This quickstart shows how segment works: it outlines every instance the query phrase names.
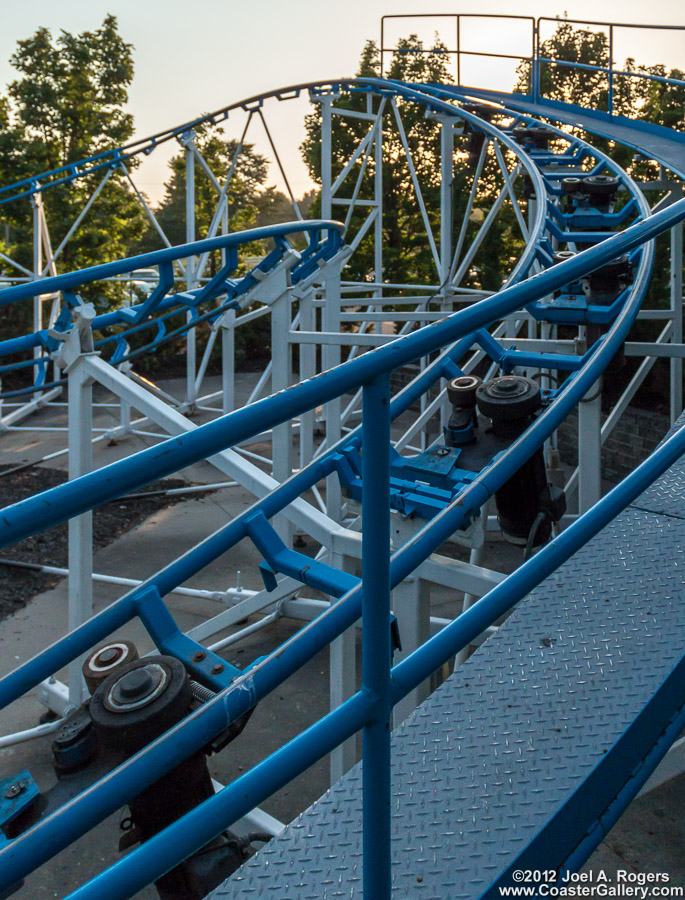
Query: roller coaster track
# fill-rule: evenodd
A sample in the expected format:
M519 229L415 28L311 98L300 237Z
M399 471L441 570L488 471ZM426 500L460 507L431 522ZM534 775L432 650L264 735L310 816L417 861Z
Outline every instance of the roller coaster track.
M362 689L315 725L69 896L74 900L129 897L224 832L233 822L358 730L364 730L364 762L212 895L216 897L361 897L362 833L357 817L363 795L363 895L380 899L390 897L390 812L393 808L394 884L399 896L494 897L516 867L564 870L579 866L660 759L683 725L682 650L675 646L614 730L597 726L583 756L578 733L584 721L571 695L586 683L581 635L567 653L579 616L608 617L589 601L579 610L569 560L587 567L582 596L595 589L597 548L589 541L607 527L609 554L625 552L625 533L641 527L668 548L656 561L666 592L673 592L681 519L638 497L653 483L682 485L680 471L657 481L685 450L685 429L678 430L652 457L598 504L437 635L392 667L390 591L415 572L447 539L477 522L487 503L526 463L598 381L627 338L645 298L654 258L653 239L685 219L685 200L652 214L637 184L607 156L581 140L506 107L498 110L458 106L452 89L369 79L302 85L244 101L235 108L258 109L267 97L286 99L305 90L318 97L345 91L383 100L422 104L431 113L457 119L516 159L515 177L501 164L505 187L513 199L513 178L527 175L533 200L526 247L501 291L273 395L1 511L0 546L6 546L198 461L211 458L345 395L364 392L363 422L196 547L0 681L0 706L5 707L138 617L161 653L175 656L209 693L207 702L78 795L0 846L0 890L10 887L243 717L286 678L362 617L365 638ZM224 236L3 290L0 302L19 302L49 291L61 291L65 301L57 328L0 345L3 356L38 348L50 354L63 342L68 365L85 355L92 371L112 369L130 356L127 337L141 327L158 327L158 340L167 340L166 317L219 300L184 329L239 305L271 272L286 264L292 284L314 276L345 252L339 223L325 219ZM545 388L542 411L504 450L473 471L454 466L429 487L407 458L390 449L391 423L439 381L461 376L475 351L505 374L527 368L559 373L560 386ZM331 606L275 651L240 671L179 630L164 602L164 596L246 537L259 549L267 590L282 576L330 595ZM291 549L271 522L280 513L304 508L303 493L331 476L362 503L362 578ZM537 588L493 640L451 678L394 734L391 795L389 722L392 706ZM595 338L577 355L506 347L494 337L499 322L518 313L551 325L593 326ZM159 286L143 305L89 320L77 291L90 283L144 266L159 268ZM207 121L216 123L232 106L210 116L0 191L0 203L112 166ZM220 271L202 289L172 294L174 261L217 250L227 253ZM625 255L631 275L607 303L583 296L582 280ZM274 238L277 247L256 269L237 279L235 247L259 238ZM549 660L540 654L539 632L554 571L561 605ZM571 203L563 178L590 185L611 182L624 202ZM353 538L346 528L305 510L304 519L326 546ZM439 354L391 401L388 376L403 365ZM389 531L391 509L420 523L412 537L391 553ZM103 338L100 347L115 346L109 362L93 359L93 329L123 326L124 334ZM552 744L539 745L531 729L543 714L559 724ZM618 598L612 609L617 654L630 636ZM535 711L513 715L491 703L494 689L515 708L518 696ZM603 656L592 671L600 693L623 688L601 679L612 663ZM47 389L47 354L27 363L40 371L33 389ZM309 249L296 254L286 236L307 231ZM510 674L520 664L530 672L530 690ZM476 740L464 735L465 721L476 721ZM585 698L601 719L601 705L591 691ZM484 778L468 777L468 766L480 767ZM464 802L474 803L474 823L464 812ZM339 806L348 818L337 826ZM615 572L618 591L627 589Z

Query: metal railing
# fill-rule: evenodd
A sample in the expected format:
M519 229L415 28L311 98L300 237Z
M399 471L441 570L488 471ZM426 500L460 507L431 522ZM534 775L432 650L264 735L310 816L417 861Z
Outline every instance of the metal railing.
M44 294L62 293L66 300L54 329L45 329L20 337L0 341L0 360L38 350L41 354L28 359L18 359L0 366L0 376L28 369L38 369L33 386L0 393L0 399L43 391L65 383L63 378L48 382L45 377L51 354L58 346L57 332L65 333L72 323L73 312L80 302L73 290L129 273L141 268L157 268L157 285L143 303L119 309L96 316L91 323L92 331L105 331L105 336L95 341L94 349L98 351L114 344L113 364L120 364L187 332L205 322L213 322L258 284L293 248L287 240L287 235L304 234L308 242L306 249L296 255L290 270L291 283L296 284L318 270L319 264L331 259L341 247L344 227L341 223L323 220L308 220L266 226L150 252L127 259L0 289L0 307L28 300ZM180 277L174 266L177 261L221 250L223 260L215 274L200 288L171 293ZM239 264L238 251L240 247L260 240L273 240L276 247L241 278L231 279ZM151 326L156 332L144 347L128 348L128 339ZM190 313L186 322L170 332L167 328L167 320L183 313ZM222 295L224 300L202 314L199 309ZM107 335L106 330L117 327L118 331Z
M457 84L463 87L479 87L462 83L462 58L513 59L530 64L531 70L530 96L536 101L546 98L541 86L542 66L554 66L607 75L607 112L613 115L616 77L639 79L677 87L685 87L685 81L645 72L614 68L615 35L617 30L623 29L677 32L685 32L685 26L675 25L650 25L631 23L618 23L560 18L489 14L420 13L382 16L379 47L381 76L385 73L385 59L387 54L443 54L456 57ZM541 36L541 24L547 22L557 24L583 25L606 30L608 65L581 63L559 57L548 57L541 55L545 41ZM531 44L530 55L475 51L464 47L462 22L467 19L527 21L531 23ZM452 19L455 23L456 45L453 49L446 46L445 50L385 47L386 21L399 20L434 19ZM513 84L508 91L513 91Z
M267 796L361 729L364 749L363 827L365 852L364 895L382 900L390 897L390 711L395 703L465 645L599 530L676 459L685 445L685 432L681 432L596 507L507 580L394 668L390 656L390 592L459 527L465 524L539 446L595 382L622 343L637 316L646 288L646 277L638 276L633 293L602 342L588 353L584 367L570 377L556 399L520 438L392 556L389 535L389 426L394 410L389 398L389 376L394 369L458 341L464 351L473 341L474 332L596 269L622 253L641 248L641 271L648 272L654 246L646 242L685 219L685 200L666 209L539 275L320 375L185 434L3 510L0 520L0 545L11 543L202 459L352 390L364 389L362 581L308 558L300 578L338 598L328 609L270 655L238 674L210 651L195 659L199 645L179 631L161 597L245 537L251 538L277 571L287 572L303 558L280 542L267 521L322 477L334 471L336 446L181 558L0 681L0 706L4 707L133 618L140 617L159 649L181 658L192 674L215 687L218 695L79 796L0 850L0 888L15 882L153 782L161 769L170 769L240 716L362 616L363 670L361 690L264 761L74 893L70 900L128 897L204 845ZM218 662L223 674L211 674Z

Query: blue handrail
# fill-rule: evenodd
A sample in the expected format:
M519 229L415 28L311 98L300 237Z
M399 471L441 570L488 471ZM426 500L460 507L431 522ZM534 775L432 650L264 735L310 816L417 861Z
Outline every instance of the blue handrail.
M269 657L255 664L214 699L64 808L43 821L0 852L4 879L15 880L121 803L153 781L158 765L173 766L245 711L364 612L364 647L386 645L388 633L388 592L486 501L567 413L601 373L634 322L644 294L653 247L643 244L685 218L685 200L680 202L571 259L493 297L266 400L64 486L2 512L0 531L6 543L107 501L160 474L166 474L360 386L364 388L364 483L376 486L364 497L366 570L363 584L338 592L343 595L330 609ZM597 268L621 253L640 247L641 263L633 294L604 339L584 357L587 365L569 378L557 398L528 431L412 539L387 562L387 423L389 415L386 378L393 369L461 338L461 344L473 339L473 332ZM200 847L285 782L362 727L376 749L370 761L387 787L386 741L378 734L389 706L426 677L425 666L436 667L473 638L470 630L495 609L508 608L518 600L523 583L514 581L511 589L501 587L474 606L475 613L451 626L449 650L434 639L394 669L392 681L388 676L389 659L364 670L362 691L290 744L71 896L73 900L126 897ZM266 520L330 470L336 447L305 469L177 562L0 682L0 702L6 703L98 641L103 628L111 629L139 615L154 634L154 616L163 616L161 597L173 583L247 535L256 540ZM642 476L603 511L610 518L668 466L685 442L682 432L650 461ZM387 836L389 804L365 791L364 834ZM545 560L554 567L578 548L562 543L564 535L530 561L528 579L537 577L534 564ZM378 898L388 896L388 871L370 865L364 870L365 892ZM605 523L584 516L572 538L583 543ZM369 559L368 531L376 536L373 558Z
M154 779L156 757L167 766L206 742L208 734L216 732L243 713L331 639L351 625L360 614L359 591L356 587L284 646L272 660L269 656L221 693L221 703L211 701L156 743L146 748L73 803L65 818L65 810L44 820L24 836L12 842L6 877L15 878L30 870L56 846L67 843L120 803L122 796L135 793ZM576 278L685 218L685 200L671 207L542 274L461 312L298 386L224 418L223 424L240 425L227 433L235 441L252 427L260 431L307 407L373 379L417 356L423 355L492 318L496 318ZM430 522L392 558L391 583L396 585L468 517L504 482L545 436L543 430L552 429L597 378L636 317L641 299L639 295L630 310L624 311L585 369L569 382L561 398L522 437L443 512ZM139 614L149 626L160 603L158 589L147 585L115 604L0 682L0 702L4 705L90 647L105 634ZM5 540L18 539L23 531L46 526L130 489L130 458L54 490L38 502L44 511L36 518L36 498L24 502L32 507L26 520L26 511L16 507L4 511ZM184 581L191 570L189 556L200 567L250 532L250 510L154 579L164 593L177 577ZM214 434L221 420L133 457L134 465L155 456L154 471L158 472L164 455L173 457L171 468L187 464L187 438L200 438L199 459L228 444L225 428ZM268 518L299 494L306 483L305 473L299 473L255 506ZM141 483L152 477L148 468L135 476ZM82 494L79 506L74 508L74 489ZM259 407L256 421L249 413ZM68 499L69 507L56 509ZM100 481L100 494L92 494ZM497 307L487 312L488 303Z
M318 260L326 261L332 258L342 246L343 223L325 220L309 220L275 224L176 246L0 290L0 306L22 301L47 293L62 292L68 300L58 317L55 330L65 332L71 323L71 311L81 300L72 294L75 289L140 269L157 267L159 274L159 284L143 303L101 314L93 319L92 328L97 332L120 324L129 327L96 341L96 350L115 342L116 348L113 362L118 364L139 354L141 350L126 351L126 338L151 325L157 325L159 330L146 349L152 348L195 327L205 321L217 319L225 309L236 305L240 297L256 286L259 273L266 274L283 258L284 252L291 248L285 236L299 233L308 235L309 244L290 269L291 283L297 284L309 275ZM168 295L178 277L173 265L176 261L221 249L227 256L227 261L206 285ZM57 348L57 340L47 328L22 337L0 341L0 359L36 348L52 351ZM277 247L243 277L232 279L231 275L238 265L237 249L253 241L272 239ZM43 376L48 358L44 355L0 367L1 373L35 367L41 368L35 385L2 394L6 397L41 391L65 382L61 381L46 383ZM166 329L166 321L184 310L193 312L192 319L170 333ZM224 303L200 315L197 310L209 301L226 294Z
M0 522L0 547L100 505L149 481L162 477L284 422L336 397L359 388L368 381L428 354L511 313L598 268L612 259L640 245L685 218L685 201L680 201L583 252L525 281L397 340L368 352L314 378L200 427L195 432L174 438L70 482L6 508Z
M272 238L277 239L289 234L326 230L341 235L344 227L340 222L329 220L307 220L270 225L153 251L124 259L110 262L5 288L0 291L0 306L49 293L69 291L82 286L132 272L138 269L149 268L214 251L238 247L248 242Z
M69 895L68 900L101 900L104 891L108 900L124 900L170 869L169 861L188 857L358 731L370 716L375 701L368 688L364 687L341 705L240 777L89 882ZM396 703L469 644L491 624L514 607L530 592L597 534L685 453L685 425L597 504L528 561L437 634L390 670L390 702ZM374 833L365 816L363 834Z

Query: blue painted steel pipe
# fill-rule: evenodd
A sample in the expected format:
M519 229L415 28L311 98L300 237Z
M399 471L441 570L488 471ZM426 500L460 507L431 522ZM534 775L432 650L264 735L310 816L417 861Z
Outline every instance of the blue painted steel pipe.
M331 629L330 626L334 625L333 624L332 620L327 622L324 621L319 623L318 622L319 626L324 626L324 630L326 630L330 636ZM267 673L265 670L264 672L256 673L254 674L258 674L263 675L264 680L267 682L271 680L269 676L273 673ZM322 619L329 619L329 617L327 616L323 616ZM312 635L311 634L307 636L311 639ZM286 669L289 667L285 666L282 668ZM326 628L325 628L326 624L330 627ZM280 661L284 661L282 656ZM355 617L356 619L356 614L352 620L353 621ZM341 610L338 610L338 616L340 611ZM395 579L393 576L393 581L395 581ZM591 361L594 363L595 361L596 360ZM592 368L592 362L590 368ZM596 376L597 375L593 376L596 377ZM338 606L337 603L336 606ZM330 611L333 612L333 611L334 610ZM330 639L330 638L331 637L327 638ZM394 572L393 575L395 574Z
M319 230L327 230L341 234L345 227L339 222L328 220L310 220L271 225L154 251L128 258L5 288L0 291L0 305L32 298L43 294L71 290L83 285L130 273L134 270L162 265L184 258L238 246L250 241L282 237L287 234Z
M503 614L507 612L549 575L556 570L631 503L685 453L685 425L654 452L651 456L594 506L513 573L428 641L393 668L393 704L397 702L454 654L468 645Z
M390 681L391 652L390 631L390 488L388 450L390 443L390 398L389 375L385 375L363 387L362 440L363 444L362 467L363 490L362 497L362 686L375 700L373 710L363 729L363 894L376 900L391 900L391 766L390 743L391 724Z
M198 849L332 749L331 741L341 719L345 716L347 728L336 733L340 743L364 722L373 709L373 701L358 694L254 768L69 896L68 900L124 900ZM576 552L685 453L685 430L684 426L626 479L557 538L452 623L392 669L392 698L394 704L480 634Z
M375 349L305 382L202 426L192 433L170 439L156 446L3 510L0 522L0 546L6 545L92 508L145 484L214 454L358 387L384 373L391 371L462 337L573 281L685 219L685 199L593 247L527 280L397 340ZM606 349L611 341L605 341L602 349Z
M478 479L444 512L431 521L429 529L425 528L405 547L395 562L395 568L400 567L398 576L393 578L394 583L399 583L413 567L461 525L471 512L476 511L504 479L493 485L483 486L483 480L492 482L492 478L506 468L506 477L518 468L521 457L516 450L524 443L528 454L546 437L566 415L570 405L556 401L519 440L516 444ZM65 664L73 657L62 654L58 665L46 671L47 663L40 657L24 665L0 682L0 705L5 705ZM164 571L155 581L160 591L164 594L188 577L191 560L208 560L215 546L227 548L235 533L228 525L229 530L212 537ZM615 343L610 341L601 347L586 370L568 384L563 394L569 392L572 403L581 398L602 370L606 357L610 359L615 351ZM311 486L311 472L305 471L292 478L283 486L263 501L262 511L268 517L281 509L297 495L296 491ZM635 307L633 316L626 322L619 317L616 327L627 333L637 311L638 303ZM238 530L236 541L244 537L244 531ZM179 572L178 579L174 584L172 572ZM51 658L58 653L55 645L51 650ZM141 485L154 476L147 476L140 480ZM315 469L318 478L326 469ZM538 284L544 275L532 281ZM110 632L104 630L99 640ZM363 358L347 365L363 362ZM192 573L200 570L192 565ZM436 544L436 532L441 535ZM91 644L77 652L84 652ZM99 621L97 616L92 627ZM103 619L102 628L107 628ZM80 479L72 484L79 485ZM93 474L98 475L108 469ZM85 479L93 479L91 474ZM376 353L381 353L387 346Z
M297 668L307 656L307 651L315 652L321 646L346 627L358 617L358 602L343 604L336 604L315 623L311 627L303 629L297 642L298 646L287 646L279 651L277 667L281 676L285 677ZM410 542L397 556L393 563L393 584L404 578L403 569L412 569L427 553L432 551L442 541L444 529L449 523L449 516L442 514L418 535L419 540ZM8 702L12 697L23 693L26 683L33 683L35 676L44 677L41 670L46 667L45 661L40 658L22 667L18 672L4 680L1 686L4 700ZM597 374L594 370L600 363L603 365L602 355L609 352L614 353L609 341L605 346L600 348L594 359L590 363L587 370L580 374L570 386L569 394L573 388L584 393L589 385L588 380L596 378ZM279 683L277 678L272 677L274 673L268 670L261 664L251 674L259 683L259 693L263 696L274 684ZM481 476L481 482L467 490L473 507L478 508L489 495L488 485L481 483L486 476ZM496 470L501 471L505 463L514 468L518 465L512 458L511 451L503 457L486 472L491 474ZM452 531L455 518L455 505L457 517L463 519L463 496L447 511L452 513ZM550 417L561 404L557 403L538 421L537 425L546 418ZM52 649L53 655L65 652L63 643ZM78 640L80 634L84 644L88 644L79 630L70 637L72 641ZM546 275L555 273L545 273L532 281L540 285ZM236 714L240 714L240 703L230 704L235 707ZM89 627L94 628L98 620L97 617ZM292 486L297 480L297 475L293 482L289 482L287 486ZM543 283L542 290L549 290L548 286ZM180 563L187 562L188 557ZM353 591L348 599L352 599ZM510 291L517 291L515 287ZM272 669L274 664L271 659ZM121 785L125 785L124 779ZM226 697L227 701L232 698ZM236 524L236 528L241 527Z
M272 654L257 664L225 692L183 722L165 738L146 748L81 797L74 800L69 809L59 811L36 826L32 831L31 852L7 867L8 877L16 880L73 839L70 835L83 833L115 809L128 792L136 793L153 781L159 765L168 757L179 760L206 743L207 720L211 718L218 730L223 718L216 719L217 712L229 722L236 719L357 619L362 609L357 588L336 603ZM530 445L538 446L543 420L556 427L555 414L562 417L566 414L558 400L514 446L484 473L443 513L430 522L417 536L398 552L392 562L391 584L397 584L451 534L471 511L479 509L487 498L521 463L516 452L535 428L535 441L529 440L524 448L530 454ZM577 376L566 390L567 396L584 395L607 361L604 356L616 352L610 340L599 350L583 372ZM16 690L19 696L44 666L40 656L0 682L0 696L5 703ZM614 327L619 336L629 327L639 308L640 298L636 298L631 316L625 311ZM277 493L283 498L283 488L292 488L305 473L300 473L260 503L269 504ZM13 845L13 853L20 852L19 838ZM542 274L532 281L538 284L545 278ZM231 525L238 529L243 523L237 522Z

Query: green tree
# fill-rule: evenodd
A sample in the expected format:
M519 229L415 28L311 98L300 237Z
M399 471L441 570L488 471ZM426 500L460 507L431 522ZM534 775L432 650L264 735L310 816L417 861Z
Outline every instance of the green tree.
M100 28L74 35L63 30L55 40L47 28L39 28L30 38L20 41L11 62L18 74L0 105L0 123L3 135L0 141L0 183L5 184L72 163L127 142L133 134L133 118L125 109L133 73L132 47L120 37L116 19L108 14ZM98 198L63 251L57 264L63 271L78 268L125 256L148 224L122 173L114 170ZM54 249L59 244L105 173L96 174L44 191L43 202ZM0 213L10 233L8 252L20 263L32 268L32 225L30 204L24 199L5 205ZM117 286L99 286L92 298L106 306L118 300Z
M237 159L227 193L229 229L233 232L242 230L255 226L258 214L258 203L265 200L264 189L268 172L268 161L249 144L244 144ZM166 185L166 192L157 212L158 221L173 244L185 243L186 237L186 171L185 152L179 152L169 163L171 173ZM234 160L238 144L235 140L228 140L216 129L201 128L194 139L196 147L222 188ZM195 213L196 233L198 240L206 235L216 211L220 192L197 160L195 167ZM276 203L275 195L271 191L267 196Z

